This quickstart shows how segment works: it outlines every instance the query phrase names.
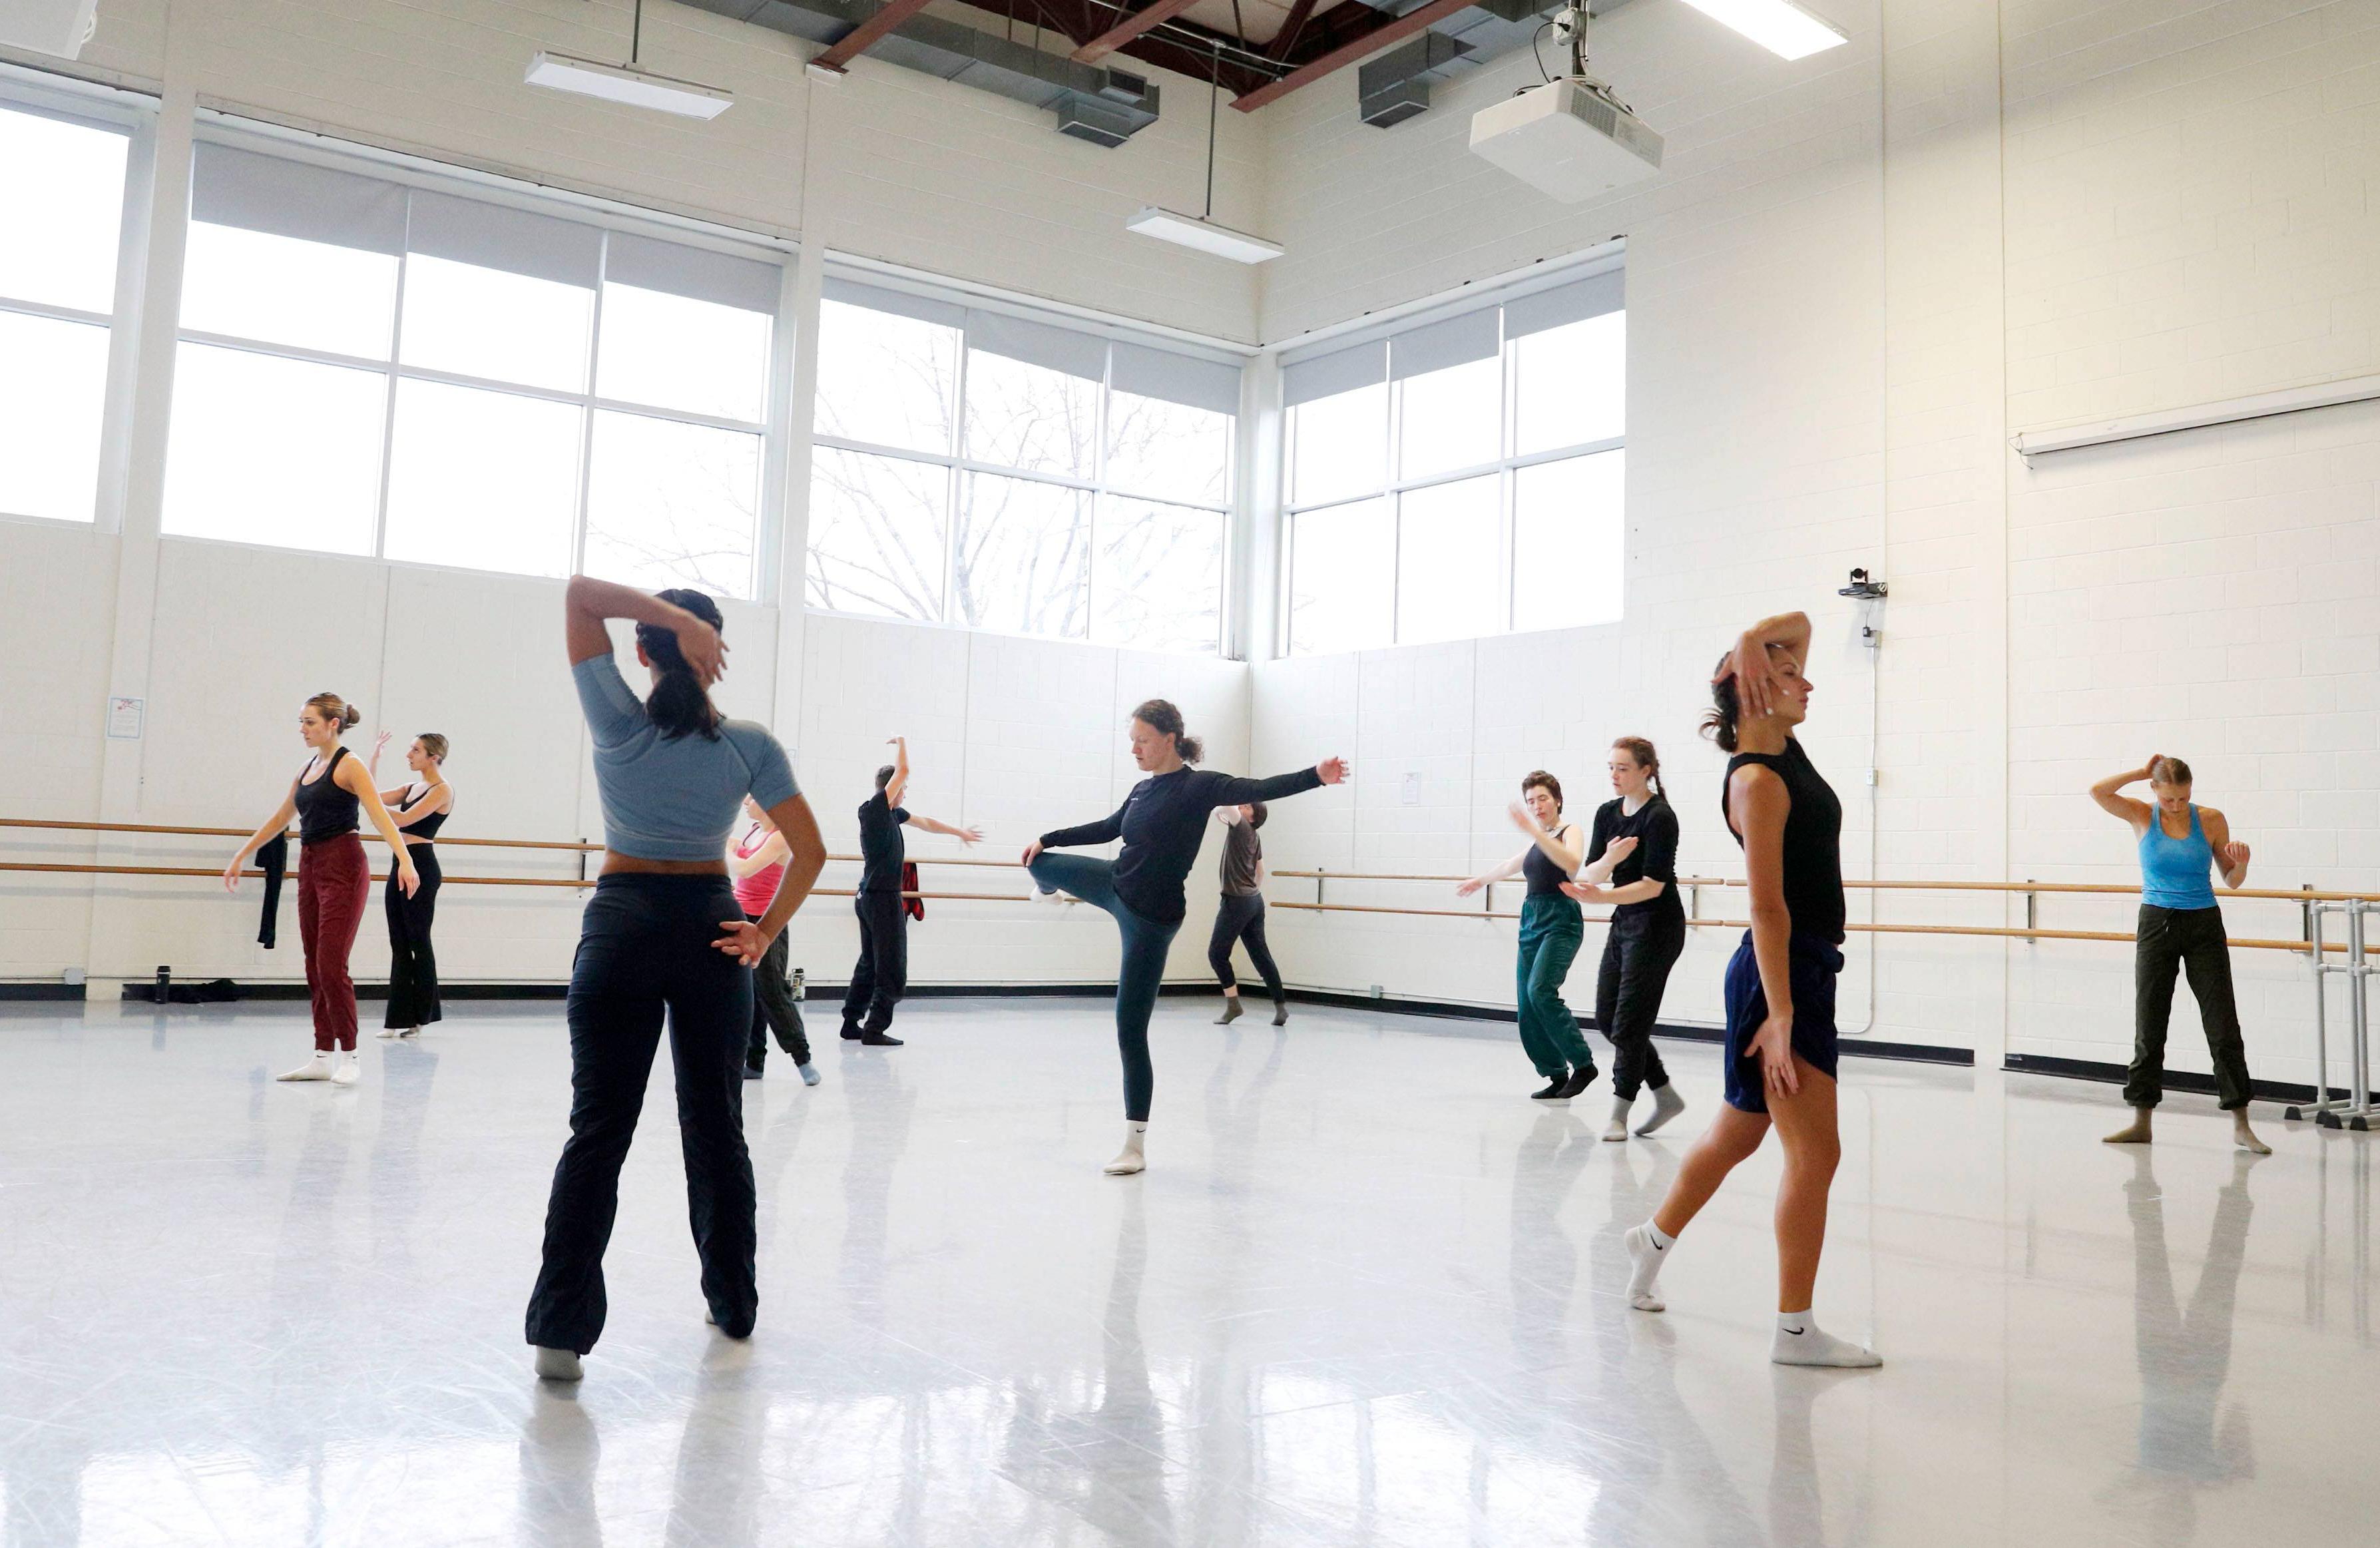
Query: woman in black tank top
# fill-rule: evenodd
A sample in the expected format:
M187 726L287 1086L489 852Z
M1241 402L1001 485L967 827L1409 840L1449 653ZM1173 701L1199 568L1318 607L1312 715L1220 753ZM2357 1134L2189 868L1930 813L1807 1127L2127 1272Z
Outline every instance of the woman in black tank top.
M384 911L391 946L391 970L383 1027L377 1035L384 1039L417 1036L423 1026L442 1018L431 932L443 872L434 843L435 836L453 810L454 789L443 774L443 762L450 748L446 737L428 732L411 741L405 759L417 780L379 793L382 802L389 806L421 879L419 890L409 896L394 885L383 888ZM376 738L370 769L376 782L378 762L392 736L384 731Z
M1590 1049L1560 993L1583 940L1584 920L1577 904L1560 889L1584 861L1584 840L1577 827L1561 820L1561 786L1553 775L1539 769L1524 777L1523 800L1510 809L1516 825L1531 838L1529 847L1505 862L1458 885L1457 895L1467 897L1496 882L1520 876L1527 880L1517 942L1516 993L1520 1035L1525 1054L1548 1083L1532 1095L1535 1100L1563 1103L1582 1093L1598 1073Z
M1726 981L1725 1107L1687 1155L1654 1218L1626 1234L1632 1259L1631 1305L1650 1312L1664 1309L1655 1281L1675 1239L1739 1164L1755 1152L1773 1126L1783 1146L1785 1165L1776 1215L1779 1263L1779 1319L1770 1358L1781 1364L1869 1368L1882 1362L1866 1348L1821 1332L1811 1314L1812 1298L1825 1236L1828 1193L1840 1153L1836 1104L1835 990L1846 920L1839 853L1841 805L1800 745L1794 731L1808 714L1812 686L1804 672L1812 632L1806 616L1793 613L1756 624L1718 664L1705 728L1731 755L1722 794L1722 814L1744 852L1753 922L1730 965Z
M293 817L299 822L301 845L298 904L314 1028L315 1052L310 1061L276 1078L285 1081L327 1081L349 1087L358 1079L356 1000L347 960L368 896L370 874L358 830L359 818L368 817L393 851L392 888L409 895L419 889L420 874L364 768L338 741L361 716L336 694L323 693L306 701L299 721L300 735L314 754L272 816L240 847L223 873L226 891L235 891L249 857L283 835Z

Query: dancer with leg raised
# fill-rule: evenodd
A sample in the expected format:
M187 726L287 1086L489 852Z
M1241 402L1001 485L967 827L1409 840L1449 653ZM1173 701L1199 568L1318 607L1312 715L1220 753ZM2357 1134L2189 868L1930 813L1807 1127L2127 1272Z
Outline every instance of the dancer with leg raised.
M808 895L826 858L814 818L779 742L761 725L723 718L707 693L725 667L721 613L709 596L687 589L652 594L581 576L569 581L565 604L566 650L592 743L606 841L600 879L585 912L565 1008L572 1053L571 1134L555 1170L544 1226L542 1264L524 1321L540 1378L577 1381L608 1310L601 1263L615 1215L620 1177L667 1015L690 1213L709 1319L729 1338L748 1337L758 1313L755 1185L742 1127L742 1069L752 1009L752 973ZM783 878L759 921L746 918L729 882L723 849L739 804L748 794L767 811L790 849ZM640 701L619 673L606 620L635 620L638 659L652 675L651 692Z
M1276 800L1346 778L1346 762L1333 756L1308 769L1268 778L1245 778L1190 768L1203 753L1200 739L1187 736L1180 711L1170 701L1151 700L1137 707L1128 725L1129 742L1135 764L1149 776L1138 783L1116 812L1102 821L1046 834L1025 850L1024 862L1041 896L1062 890L1109 913L1118 925L1123 949L1115 1005L1127 1127L1124 1150L1104 1168L1112 1176L1142 1172L1153 1082L1147 1031L1172 941L1187 912L1183 883L1197 854L1209 813L1219 807ZM1121 838L1124 844L1112 862L1090 857L1045 853L1049 849L1102 844Z
M1536 1101L1566 1102L1584 1092L1598 1074L1592 1052L1560 993L1583 940L1584 921L1577 902L1563 895L1561 884L1577 872L1585 854L1584 837L1573 824L1563 822L1560 783L1550 774L1539 769L1524 777L1523 800L1510 808L1514 823L1531 839L1529 847L1501 864L1457 885L1457 896L1468 897L1493 882L1524 875L1527 883L1518 933L1516 970L1517 1019L1524 1050L1548 1085L1532 1094Z
M1275 1006L1274 1027L1285 1025L1287 1015L1286 993L1265 936L1266 903L1260 887L1265 873L1258 831L1268 820L1269 810L1262 801L1218 808L1212 816L1227 832L1220 865L1220 897L1208 950L1208 961L1223 990L1226 1006L1215 1024L1228 1025L1243 1014L1239 990L1230 957L1234 945L1245 942L1251 960L1266 984Z
M1804 669L1812 630L1806 616L1795 613L1764 620L1744 633L1717 669L1705 729L1730 756L1722 794L1722 815L1745 853L1752 922L1725 975L1724 1108L1688 1153L1655 1216L1624 1236L1632 1260L1631 1303L1639 1311L1662 1310L1656 1280L1677 1238L1739 1164L1755 1153L1774 1126L1785 1152L1775 1220L1779 1262L1779 1313L1770 1359L1779 1364L1869 1368L1883 1363L1871 1350L1820 1331L1811 1310L1826 1231L1828 1193L1838 1164L1836 990L1846 917L1840 858L1840 804L1793 734L1808 714L1812 686Z
M384 1040L418 1036L422 1027L443 1018L431 932L443 873L433 840L454 808L455 791L442 772L450 743L443 734L424 733L410 742L406 763L419 779L379 794L382 803L393 807L392 817L420 877L420 887L409 896L394 884L383 887L384 910L391 945L391 969L383 1028L376 1034ZM383 731L375 741L369 770L376 785L378 760L392 737Z
M1649 1136L1673 1119L1684 1107L1651 1040L1668 978L1684 945L1687 925L1675 882L1679 823L1660 787L1658 754L1646 737L1624 737L1614 742L1608 767L1616 798L1597 810L1580 882L1562 884L1562 893L1582 903L1614 905L1597 984L1597 1022L1614 1048L1613 1109L1602 1140L1624 1143L1631 1107L1642 1087L1653 1090L1655 1111L1634 1132Z
M2135 1048L2122 1096L2135 1114L2131 1125L2104 1138L2110 1143L2150 1143L2154 1113L2162 1097L2163 1059L2178 969L2186 971L2210 1048L2220 1107L2232 1116L2234 1144L2252 1154L2271 1153L2248 1123L2251 1088L2229 963L2226 927L2208 874L2219 866L2227 888L2243 886L2251 857L2250 846L2233 840L2222 811L2192 804L2192 773L2181 759L2153 755L2142 767L2098 781L2090 791L2095 803L2133 828L2143 876L2142 899L2136 928ZM2148 780L2154 805L2120 794L2124 786Z
M315 1053L310 1061L276 1078L284 1081L330 1081L344 1088L358 1081L358 1014L348 958L369 895L370 873L358 829L359 818L367 815L392 852L391 887L410 896L421 884L414 860L365 770L339 742L344 732L360 720L359 711L334 693L323 692L308 700L300 712L299 733L312 754L278 808L238 849L223 873L226 891L236 891L241 870L253 853L282 835L293 817L301 824L298 907L313 1022Z

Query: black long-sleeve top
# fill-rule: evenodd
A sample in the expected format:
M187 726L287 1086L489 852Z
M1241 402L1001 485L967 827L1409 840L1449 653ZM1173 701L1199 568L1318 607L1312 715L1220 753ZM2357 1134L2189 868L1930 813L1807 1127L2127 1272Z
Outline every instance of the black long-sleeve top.
M1219 807L1276 800L1319 787L1323 782L1314 768L1266 778L1248 778L1186 767L1140 781L1113 815L1099 822L1044 834L1039 841L1044 848L1092 846L1122 838L1124 846L1114 863L1113 879L1118 896L1136 914L1158 924L1180 924L1187 911L1183 883L1196 859L1210 813Z

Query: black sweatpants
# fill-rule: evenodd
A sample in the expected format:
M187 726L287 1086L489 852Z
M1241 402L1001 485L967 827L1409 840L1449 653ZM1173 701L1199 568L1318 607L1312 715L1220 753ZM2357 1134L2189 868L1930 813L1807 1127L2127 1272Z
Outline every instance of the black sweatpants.
M856 1028L869 1033L886 1032L905 990L905 931L907 920L899 892L858 893L853 900L862 940L843 1007L843 1026L846 1034Z
M2246 1107L2250 1101L2250 1084L2230 969L2226 932L2219 907L2179 910L2143 904L2136 927L2135 1006L2135 1048L2123 1093L2125 1103L2135 1107L2153 1107L2161 1101L2163 1061L2178 969L2186 971L2210 1049L2220 1108L2228 1111Z
M419 890L408 899L393 874L383 886L384 908L392 955L384 1028L419 1028L441 1020L442 1013L431 934L437 896L443 875L432 843L409 846L419 879Z
M1616 915L1609 928L1598 974L1596 1005L1596 1022L1614 1049L1613 1095L1621 1101L1633 1100L1644 1087L1658 1091L1669 1085L1669 1077L1652 1039L1669 975L1683 949L1687 927L1682 910L1650 915Z
M530 1345L588 1352L601 1335L607 1310L601 1262L616 1214L619 1174L634 1135L666 1013L691 1220L706 1302L722 1333L747 1336L757 1318L755 1181L744 1136L742 1060L751 1018L752 972L711 945L740 910L725 877L630 873L603 877L586 909L565 1007L573 1060L570 1134L554 1174L545 1224L542 1265L526 1313L526 1336Z
M787 932L781 932L766 952L754 972L754 1007L745 1061L749 1068L763 1068L771 1031L782 1049L799 1065L810 1065L812 1056L798 1006L792 994L788 975L789 945ZM747 920L757 924L762 916L746 914Z
M1209 942L1208 961L1223 989L1235 989L1237 984L1231 960L1233 945L1245 942L1250 959L1277 1003L1285 998L1281 980L1265 938L1266 904L1261 894L1222 895Z

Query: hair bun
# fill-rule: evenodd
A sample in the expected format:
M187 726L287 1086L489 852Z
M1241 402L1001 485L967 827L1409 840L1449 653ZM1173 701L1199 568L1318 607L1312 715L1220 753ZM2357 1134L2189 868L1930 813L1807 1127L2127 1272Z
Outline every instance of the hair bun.
M361 717L358 707L350 703L345 707L342 723L350 729L359 724Z

